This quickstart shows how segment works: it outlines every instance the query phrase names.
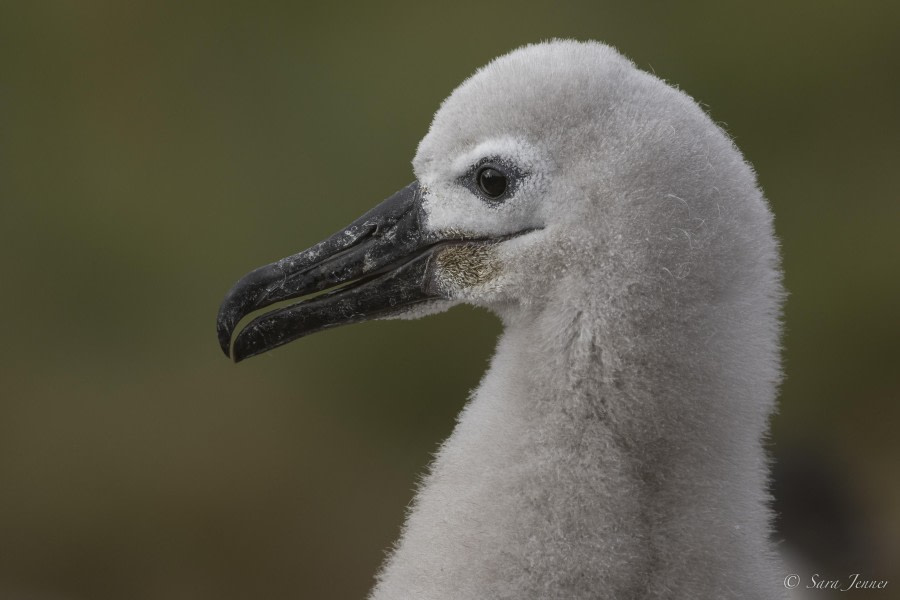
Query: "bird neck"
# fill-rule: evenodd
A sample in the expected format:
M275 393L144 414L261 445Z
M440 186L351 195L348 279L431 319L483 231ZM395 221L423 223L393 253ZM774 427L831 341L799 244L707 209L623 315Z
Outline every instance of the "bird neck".
M408 598L629 598L671 598L727 597L734 588L753 598L752 590L768 588L774 569L768 546L769 517L764 490L765 460L760 444L767 409L724 414L735 407L728 397L730 386L699 366L704 360L649 348L635 338L634 321L613 322L595 318L582 306L507 319L490 369L461 415L454 433L443 445L417 495L396 550L384 566L372 600ZM674 346L692 346L689 339Z

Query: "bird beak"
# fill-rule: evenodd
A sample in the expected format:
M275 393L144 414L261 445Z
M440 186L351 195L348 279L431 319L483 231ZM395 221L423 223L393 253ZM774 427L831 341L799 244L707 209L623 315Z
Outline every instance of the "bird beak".
M306 250L252 271L239 280L227 294L218 313L217 326L219 343L225 354L238 362L326 328L399 314L413 306L442 296L433 274L432 258L442 245L453 242L447 235L428 234L423 226L422 190L418 182L414 182L393 195L339 232ZM232 342L232 336L239 321L250 313L279 302L325 291L319 294L261 315L248 323Z

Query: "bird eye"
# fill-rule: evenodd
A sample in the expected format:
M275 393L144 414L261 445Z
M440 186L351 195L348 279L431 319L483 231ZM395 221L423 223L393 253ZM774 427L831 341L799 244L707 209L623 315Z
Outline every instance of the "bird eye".
M508 181L506 175L497 169L491 166L485 166L478 170L476 177L477 184L481 192L490 199L496 199L502 196L506 192L508 185Z

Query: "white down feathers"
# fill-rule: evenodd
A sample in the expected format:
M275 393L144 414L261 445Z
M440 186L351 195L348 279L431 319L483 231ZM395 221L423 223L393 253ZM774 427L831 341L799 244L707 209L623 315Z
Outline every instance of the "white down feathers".
M534 231L494 245L479 277L444 273L455 300L433 305L442 309L458 301L486 306L503 318L505 329L489 369L421 485L403 531L372 592L372 600L615 599L771 599L784 596L783 575L770 547L766 460L761 444L779 380L779 313L782 296L778 251L770 212L751 169L725 133L687 96L600 43L557 41L521 48L488 64L460 86L442 104L412 163L426 194L427 227L434 230L456 230L475 236ZM494 206L459 184L460 177L484 157L500 159L525 174L509 200Z

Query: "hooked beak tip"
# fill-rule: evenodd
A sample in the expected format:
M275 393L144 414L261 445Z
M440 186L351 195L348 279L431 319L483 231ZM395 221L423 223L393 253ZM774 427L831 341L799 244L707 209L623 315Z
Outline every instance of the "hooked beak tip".
M217 321L217 331L219 346L227 358L231 358L231 352L230 352L232 328L220 318Z
M268 293L267 289L271 281L279 276L278 268L274 265L265 265L248 273L229 290L222 302L217 317L217 332L219 345L226 357L232 358L232 338L241 319L263 305Z

